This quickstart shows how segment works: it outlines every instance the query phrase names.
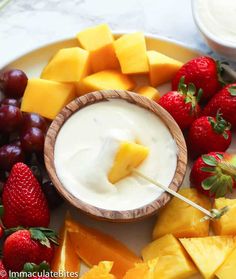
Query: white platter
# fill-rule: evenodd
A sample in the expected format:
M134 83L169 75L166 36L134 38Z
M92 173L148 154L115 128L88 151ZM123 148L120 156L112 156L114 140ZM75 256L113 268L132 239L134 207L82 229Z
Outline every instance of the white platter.
M63 222L66 210L70 210L74 218L80 221L82 223L94 227L111 235L123 242L139 256L142 248L151 241L151 234L155 221L156 217L154 216L142 221L135 223L109 223L95 220L85 215L66 203L61 207L51 213L51 227L52 227L58 230ZM43 67L58 49L66 47L78 46L77 40L72 38L50 44L32 51L18 58L6 65L0 65L0 68L18 68L24 70L29 77L38 77ZM161 38L150 36L146 36L147 45L148 49L153 49L185 62L199 55L199 52L195 51L175 42ZM158 88L161 92L165 93L170 87L170 85L165 85ZM189 171L188 170L182 187L188 187L189 185L188 175ZM81 274L88 268L82 263ZM199 275L195 276L188 279L198 279L203 278ZM230 151L235 151L236 144L232 144L232 147Z

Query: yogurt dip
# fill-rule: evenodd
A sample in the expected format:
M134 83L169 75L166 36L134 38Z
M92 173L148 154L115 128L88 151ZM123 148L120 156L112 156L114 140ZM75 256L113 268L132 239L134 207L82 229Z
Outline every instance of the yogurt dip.
M205 29L213 35L215 35L217 38L230 43L236 43L236 0L194 0L194 8L197 15L199 24L201 29Z
M137 141L149 148L149 155L138 168L140 171L163 184L168 186L172 180L176 169L177 161L177 149L176 144L165 124L154 114L145 109L133 104L128 103L124 100L109 100L90 105L73 114L64 124L59 132L55 143L54 156L56 173L61 182L67 190L77 198L87 203L100 208L111 210L128 210L141 207L151 202L160 196L163 191L157 187L132 174L113 185L108 180L108 173L112 166L117 151L119 147L120 141Z

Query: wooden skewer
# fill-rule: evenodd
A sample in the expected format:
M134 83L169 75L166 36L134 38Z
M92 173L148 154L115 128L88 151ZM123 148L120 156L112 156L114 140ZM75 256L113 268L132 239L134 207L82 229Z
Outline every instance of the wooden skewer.
M219 210L215 209L213 209L210 211L204 208L190 200L176 192L169 188L163 185L158 182L147 176L135 169L134 168L133 173L134 173L140 177L155 185L164 190L170 194L187 203L193 207L204 213L206 216L201 220L204 221L208 219L218 219L222 216L228 211L228 207L225 207Z

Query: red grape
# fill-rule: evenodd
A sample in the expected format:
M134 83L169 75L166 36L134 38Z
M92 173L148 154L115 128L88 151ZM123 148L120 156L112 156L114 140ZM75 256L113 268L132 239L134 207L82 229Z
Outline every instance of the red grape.
M34 127L41 129L44 132L46 132L48 127L47 120L38 114L34 113L23 113L23 124L22 129L25 130L29 128Z
M16 99L10 98L4 98L1 102L0 104L3 105L10 105L15 106L19 108L20 108L20 101Z
M29 152L35 152L39 153L43 152L44 145L45 135L43 131L36 127L32 127L30 128L29 128L24 131L23 132L21 136L21 144L24 151Z
M11 105L5 105L0 107L0 132L9 133L13 132L14 131L19 129L17 128L20 128L22 121L22 114L19 108L16 107Z
M28 80L27 76L26 75L23 71L17 69L14 69L3 72L0 76L0 86L5 96L12 98L20 98L23 96Z
M10 171L14 164L18 162L24 162L24 154L21 147L18 146L13 144L9 144L2 146L0 149L0 169L7 171Z

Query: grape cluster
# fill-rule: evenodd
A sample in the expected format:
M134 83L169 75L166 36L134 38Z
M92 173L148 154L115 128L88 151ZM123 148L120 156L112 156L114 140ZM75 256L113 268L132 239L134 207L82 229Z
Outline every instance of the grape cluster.
M0 88L4 97L0 103L0 145L1 143L0 152L0 170L9 171L16 162L25 161L27 156L34 152L39 153L43 153L45 135L48 125L46 119L35 113L22 113L20 109L20 100L23 95L28 79L25 73L20 70L15 69L3 72L0 76Z
M0 102L0 192L8 173L16 162L24 162L30 166L35 176L39 181L51 208L57 207L62 201L62 199L59 195L50 181L42 184L43 180L43 175L41 174L45 172L43 157L43 153L45 136L48 128L48 121L37 113L25 113L20 111L21 101L22 97L26 88L28 79L26 75L23 71L16 69L5 71L0 74L0 92L3 98Z

